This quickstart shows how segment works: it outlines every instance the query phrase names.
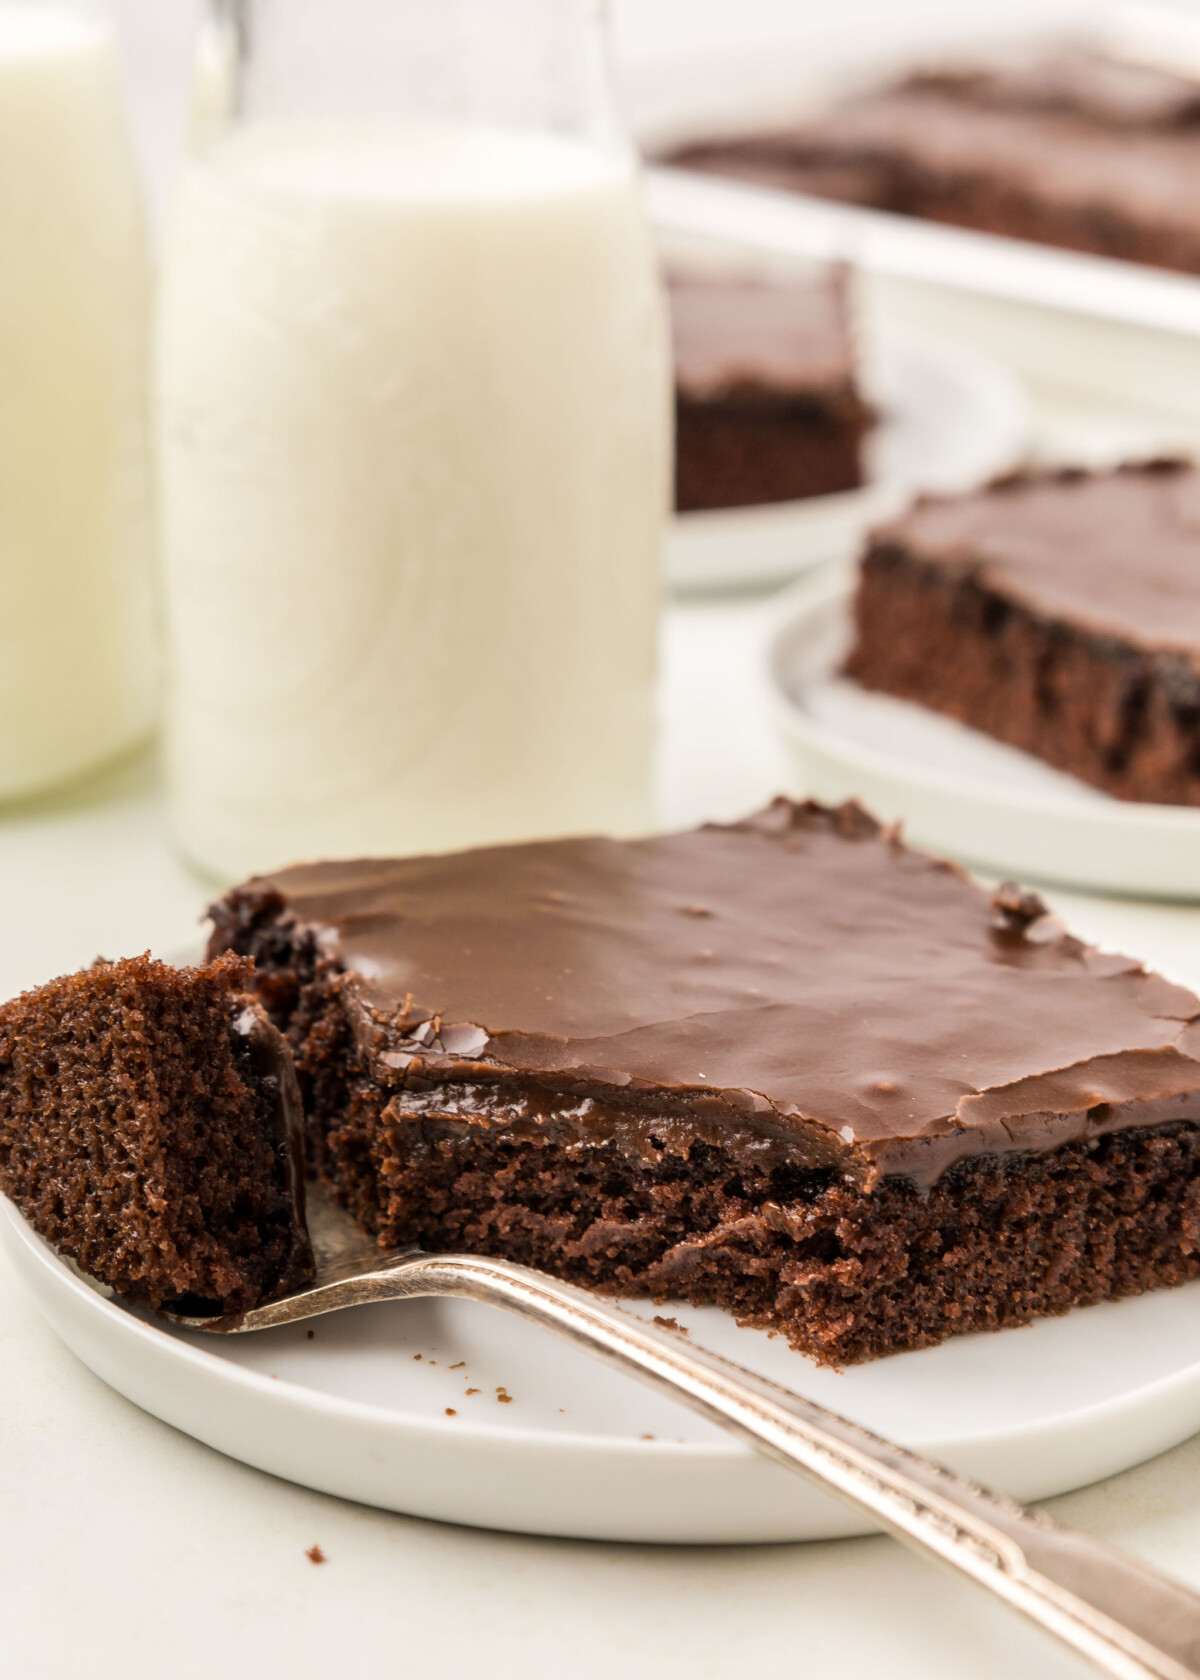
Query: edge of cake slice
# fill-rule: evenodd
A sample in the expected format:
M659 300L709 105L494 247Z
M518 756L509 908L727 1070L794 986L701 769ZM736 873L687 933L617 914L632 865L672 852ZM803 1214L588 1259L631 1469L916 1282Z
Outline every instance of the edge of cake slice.
M844 671L862 686L921 704L1012 745L1119 798L1169 804L1200 804L1200 468L1185 459L1162 458L1097 471L1069 468L1019 471L961 496L925 497L871 534L862 560L854 606L855 638Z
M236 1315L311 1278L313 1260L304 1223L303 1120L291 1054L248 987L250 964L228 957L194 968L174 968L145 956L91 966L0 1004L0 1188L42 1236L87 1273L130 1300L202 1314Z
M1035 896L1010 886L990 895L954 865L910 848L853 803L836 809L782 800L743 822L620 842L591 836L432 857L305 864L242 884L215 907L213 944L254 958L260 995L294 1045L308 1117L311 1162L356 1219L382 1241L504 1255L605 1293L717 1304L826 1363L844 1364L1200 1277L1200 999L1129 960L1071 937Z

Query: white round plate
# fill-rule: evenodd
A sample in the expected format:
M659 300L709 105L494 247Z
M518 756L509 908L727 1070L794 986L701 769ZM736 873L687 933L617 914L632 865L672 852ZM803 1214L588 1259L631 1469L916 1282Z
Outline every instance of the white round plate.
M864 1519L648 1388L589 1359L573 1347L484 1305L454 1301L416 1301L359 1308L282 1329L224 1338L173 1330L108 1298L38 1238L8 1203L0 1200L0 1239L55 1331L95 1373L142 1408L226 1454L291 1481L368 1504L457 1523L579 1538L676 1543L763 1542L835 1537L868 1531ZM671 1313L694 1339L995 1487L1027 1500L1074 1489L1166 1450L1200 1428L1200 1283L992 1335L970 1337L841 1372L817 1368L778 1339L739 1328L720 1310L632 1304L638 1314Z
M814 566L853 555L867 529L922 491L953 493L966 489L1012 466L1021 454L1029 423L1021 384L1001 366L977 352L937 338L885 331L863 336L862 388L881 416L867 445L867 484L857 490L791 502L676 515L667 540L667 581L679 590L747 588L782 582Z
M795 792L835 802L855 796L883 820L902 820L907 839L990 870L1093 890L1172 899L1200 899L1200 809L1116 800L1022 752L917 705L866 691L837 675L851 640L851 575L836 566L798 585L783 598L769 652L769 679L774 717L795 765Z

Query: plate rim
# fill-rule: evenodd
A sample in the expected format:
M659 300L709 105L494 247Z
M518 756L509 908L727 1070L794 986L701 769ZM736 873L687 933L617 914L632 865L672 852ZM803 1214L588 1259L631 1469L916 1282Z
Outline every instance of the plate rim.
M767 640L768 694L772 714L781 732L829 752L853 767L897 781L896 761L883 752L849 739L811 716L789 690L783 669L793 639L807 621L852 598L857 568L838 563L821 568L782 593L774 605ZM904 759L903 782L947 796L966 796L991 808L1018 809L1028 815L1064 815L1075 821L1092 817L1111 830L1128 831L1149 822L1167 832L1195 833L1200 841L1200 808L1138 801L1122 801L1102 796L1094 803L1051 793L1041 794L1009 787L998 797L984 780L964 777Z
M647 194L653 226L666 235L709 238L778 256L853 262L866 271L903 279L914 278L997 299L1192 338L1200 285L1193 274L938 222L662 163L652 163L647 172Z
M875 472L855 488L816 496L736 507L671 512L664 539L664 568L669 589L683 595L785 584L830 563L829 556L767 561L754 557L745 566L714 564L702 554L685 550L718 543L785 541L792 526L837 528L854 523L860 534L845 539L851 546L871 524L901 509L907 500L928 488L925 473L890 475ZM886 387L890 373L907 362L957 378L962 391L970 390L977 408L993 418L995 437L989 464L981 471L984 479L1006 470L1018 461L1029 432L1031 409L1025 382L999 358L954 337L891 322L865 320L856 328L856 358L865 394L878 407L883 424L888 424Z
M643 1464L647 1455L746 1463L762 1455L732 1437L722 1441L688 1441L600 1435L571 1430L547 1431L523 1425L500 1428L463 1419L454 1423L323 1391L285 1377L273 1377L220 1356L162 1329L103 1292L105 1287L86 1277L34 1230L11 1201L0 1194L0 1215L13 1245L57 1287L115 1329L118 1336L127 1335L192 1369L203 1370L210 1378L318 1415L406 1434L414 1432L441 1440L464 1437L500 1448L511 1444L562 1453L586 1452L604 1458L634 1453ZM944 1457L963 1450L1003 1448L1049 1432L1089 1425L1119 1424L1130 1411L1200 1384L1200 1356L1186 1365L1109 1398L1050 1414L1036 1422L958 1432L947 1436L906 1433L903 1446ZM1168 1291L1150 1291L1129 1301L1164 1295ZM977 1334L1002 1337L1003 1330ZM1200 1295L1200 1278L1190 1285Z

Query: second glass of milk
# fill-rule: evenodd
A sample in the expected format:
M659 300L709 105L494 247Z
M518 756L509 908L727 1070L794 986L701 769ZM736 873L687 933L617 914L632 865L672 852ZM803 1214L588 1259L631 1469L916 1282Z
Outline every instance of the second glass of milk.
M228 0L210 18L197 152L182 176L168 241L158 327L156 392L171 659L168 759L176 833L184 850L211 874L234 876L304 857L425 851L583 831L635 832L649 825L659 553L669 485L670 383L661 297L633 159L611 118L600 19L582 0Z

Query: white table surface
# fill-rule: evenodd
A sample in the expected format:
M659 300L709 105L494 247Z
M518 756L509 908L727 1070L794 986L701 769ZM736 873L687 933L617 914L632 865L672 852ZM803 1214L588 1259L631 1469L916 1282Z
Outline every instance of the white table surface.
M1000 1680L1080 1675L1083 1667L975 1592L883 1539L751 1548L643 1548L534 1539L453 1528L345 1504L251 1471L172 1431L105 1388L56 1341L0 1259L0 1672L14 1680L261 1680L349 1680L370 1674L506 1680L720 1680L743 1673L821 1675L837 1680ZM0 817L0 996L103 954L170 950L193 936L209 892L171 854L151 765L142 762L69 799ZM662 819L670 824L743 813L783 784L783 766L761 716L757 653L770 603L754 601L676 606L666 624ZM1200 1438L1146 1466L1052 1504L1062 1518L1132 1549L1200 1586ZM1200 910L1051 895L1080 929L1200 980ZM316 1542L329 1560L315 1568L304 1554Z

